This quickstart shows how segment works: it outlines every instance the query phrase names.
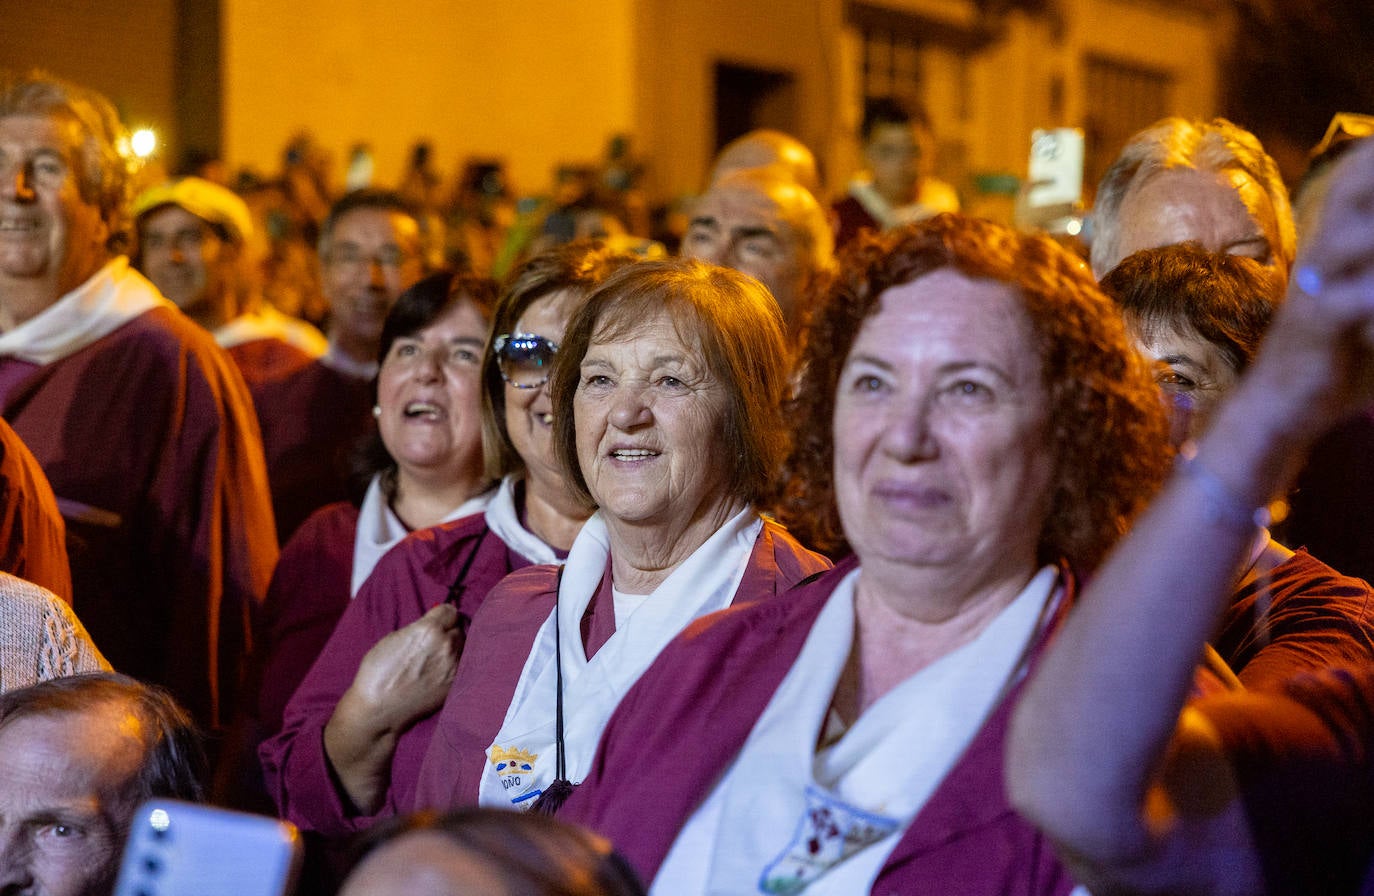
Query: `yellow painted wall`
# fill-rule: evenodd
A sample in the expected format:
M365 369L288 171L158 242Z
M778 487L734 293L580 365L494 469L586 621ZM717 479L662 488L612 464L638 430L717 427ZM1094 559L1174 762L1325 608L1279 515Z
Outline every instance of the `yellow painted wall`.
M827 147L836 121L835 85L838 63L839 0L700 0L691 4L676 0L644 0L640 34L640 70L644 91L640 109L645 148L653 163L649 182L652 190L667 196L698 191L714 150L714 64L720 62L788 72L796 76L799 118L796 136L816 149Z
M505 156L515 189L526 193L545 189L553 166L561 161L590 161L600 156L610 133L632 129L635 105L634 40L636 0L542 0L534 4L500 0L223 0L225 153L231 166L251 164L267 172L276 171L283 146L297 130L308 127L335 156L339 181L350 145L363 139L373 145L377 180L391 185L400 177L410 145L419 137L432 140L440 172L449 177L460 159L469 154Z
M128 126L151 126L175 142L173 58L175 21L173 0L129 0L117 3L95 0L0 0L0 67L23 70L37 67L103 92L115 104Z

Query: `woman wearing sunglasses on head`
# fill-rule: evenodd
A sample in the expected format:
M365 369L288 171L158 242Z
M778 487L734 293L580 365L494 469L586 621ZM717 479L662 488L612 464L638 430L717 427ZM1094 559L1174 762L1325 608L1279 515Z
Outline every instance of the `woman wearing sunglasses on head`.
M488 476L502 480L485 512L413 534L383 558L346 612L285 710L282 731L260 748L265 778L282 815L305 828L329 835L346 835L409 803L413 780L463 646L467 624L491 588L507 574L528 565L560 563L591 510L568 487L553 457L547 375L568 319L606 275L634 259L585 242L536 256L515 272L497 306L481 370L482 427Z

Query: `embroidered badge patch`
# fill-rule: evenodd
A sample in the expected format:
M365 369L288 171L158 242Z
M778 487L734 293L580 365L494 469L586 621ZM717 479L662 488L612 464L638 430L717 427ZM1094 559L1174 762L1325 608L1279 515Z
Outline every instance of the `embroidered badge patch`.
M758 892L766 894L798 894L832 868L867 847L883 839L898 828L899 821L848 805L815 786L808 786L805 793L806 807L794 837L781 854L767 865L758 883Z
M489 754L489 760L494 767L505 793L514 806L538 798L542 790L531 790L534 784L533 772L539 755L514 747L504 747L493 745Z

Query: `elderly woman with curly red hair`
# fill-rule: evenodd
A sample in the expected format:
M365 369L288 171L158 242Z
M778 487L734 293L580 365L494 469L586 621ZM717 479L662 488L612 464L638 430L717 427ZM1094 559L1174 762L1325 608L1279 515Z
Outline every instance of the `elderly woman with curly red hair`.
M669 647L620 704L587 777L559 816L587 824L611 839L659 894L928 892L1065 894L1074 886L1040 834L1011 810L1003 791L1001 765L1007 722L1027 672L1075 599L1075 572L1092 569L1151 496L1169 465L1166 423L1148 368L1128 343L1120 317L1079 262L1046 238L1020 235L989 222L947 215L866 241L848 256L813 329L796 416L792 515L832 544L848 542L854 557L776 601L724 611L700 621Z

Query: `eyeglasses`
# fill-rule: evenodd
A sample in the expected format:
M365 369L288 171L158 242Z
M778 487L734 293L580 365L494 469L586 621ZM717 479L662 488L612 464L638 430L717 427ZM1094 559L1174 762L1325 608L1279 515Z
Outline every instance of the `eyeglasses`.
M389 246L383 248L375 254L367 255L358 248L348 244L331 249L327 257L328 263L336 268L351 272L356 272L376 265L388 272L396 272L414 256L399 247Z
M500 335L496 339L493 346L500 372L505 382L518 389L534 389L544 384L548 379L550 366L558 350L558 345L537 334L517 333Z

